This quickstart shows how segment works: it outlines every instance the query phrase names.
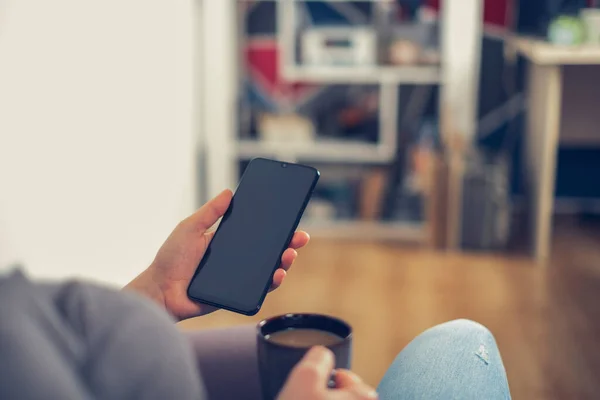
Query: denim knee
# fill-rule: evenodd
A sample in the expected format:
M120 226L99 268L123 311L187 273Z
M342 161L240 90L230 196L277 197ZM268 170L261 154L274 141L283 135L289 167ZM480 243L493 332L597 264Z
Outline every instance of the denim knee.
M448 328L453 330L470 331L475 331L479 332L490 333L489 329L480 323L472 320L461 318L463 319L458 319L446 322L438 326L441 328Z
M428 329L408 344L397 357L378 387L381 398L390 399L495 399L510 400L510 392L502 360L495 340L489 329L479 323L465 319L457 319Z
M455 335L464 337L469 336L485 337L494 340L493 335L487 327L477 322L466 319L457 319L436 326L430 329L432 331L437 331L437 333L441 333L449 335Z

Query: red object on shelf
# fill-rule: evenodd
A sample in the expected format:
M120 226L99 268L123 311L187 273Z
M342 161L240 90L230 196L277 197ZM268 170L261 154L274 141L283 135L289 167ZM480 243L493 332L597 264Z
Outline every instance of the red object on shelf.
M485 0L484 9L484 23L502 27L506 27L510 24L514 7L514 0ZM455 0L427 0L426 5L432 9L439 10L440 4L444 1L457 1Z
M255 84L259 86L268 96L278 102L291 101L297 103L301 103L312 95L320 87L317 85L287 81L281 77L279 70L278 58L279 54L276 41L274 40L261 39L256 41L249 40L245 50L246 61L248 68L248 72Z

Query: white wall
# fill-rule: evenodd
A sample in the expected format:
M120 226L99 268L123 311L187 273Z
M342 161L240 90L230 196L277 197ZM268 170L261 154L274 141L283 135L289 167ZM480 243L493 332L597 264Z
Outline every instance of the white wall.
M162 1L156 0L0 0L0 265L19 260L33 276L59 278L76 275L121 285L146 267L163 241L177 222L193 209L196 192L195 171L196 132L194 120L194 16L196 4L191 0Z

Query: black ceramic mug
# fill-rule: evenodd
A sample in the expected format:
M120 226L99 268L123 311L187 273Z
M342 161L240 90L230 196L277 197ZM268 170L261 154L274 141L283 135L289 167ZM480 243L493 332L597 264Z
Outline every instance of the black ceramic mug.
M313 345L322 345L330 349L335 354L335 368L350 369L352 333L351 326L339 319L325 315L313 314L287 314L266 319L260 322L257 327L258 354L259 368L264 400L274 400L282 388L290 372L293 368ZM311 343L311 345L285 344L275 340L274 336L279 332L306 329L319 331L336 336L334 343Z

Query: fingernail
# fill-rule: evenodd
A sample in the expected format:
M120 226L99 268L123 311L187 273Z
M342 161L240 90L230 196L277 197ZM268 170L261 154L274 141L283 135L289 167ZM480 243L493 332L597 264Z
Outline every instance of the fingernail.
M365 385L361 387L361 391L362 391L364 396L370 399L377 399L378 397L378 396L377 392L373 389Z
M307 355L307 359L314 360L324 360L322 359L328 360L329 358L333 358L333 354L330 350L323 346L314 346L308 351Z

